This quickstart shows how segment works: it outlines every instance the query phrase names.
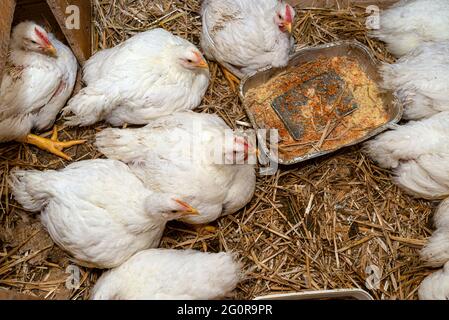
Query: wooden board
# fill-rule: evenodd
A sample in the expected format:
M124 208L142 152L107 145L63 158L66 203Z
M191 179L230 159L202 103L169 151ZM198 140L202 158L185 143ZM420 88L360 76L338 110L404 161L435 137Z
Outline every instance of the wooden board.
M27 20L31 20L43 26L48 31L54 34L60 41L67 42L58 22L46 2L47 1L25 0L17 0L16 9L14 14L13 25L16 25L21 22Z
M10 36L11 27L15 6L15 0L2 0L0 6L0 86L1 84L3 71L7 56Z
M55 34L58 39L69 44L78 60L81 66L91 55L91 4L89 0L0 0L0 86L7 56L10 38L11 26L25 20L32 20L44 26L50 31ZM80 10L80 29L72 29L70 30L66 28L66 20L68 16L65 9L70 5L76 5Z
M82 66L91 54L91 5L90 1L84 0L47 0L48 5L53 13L60 27L79 62ZM76 5L80 10L80 29L66 29L66 20L67 19L66 8L71 5Z
M55 34L58 39L69 44L78 60L81 65L91 56L91 6L90 1L86 0L16 0L17 3L13 21L13 25L25 20L32 20L41 25L46 26L48 30ZM76 5L80 10L80 29L66 29L66 20L69 15L66 12L66 8L71 5Z

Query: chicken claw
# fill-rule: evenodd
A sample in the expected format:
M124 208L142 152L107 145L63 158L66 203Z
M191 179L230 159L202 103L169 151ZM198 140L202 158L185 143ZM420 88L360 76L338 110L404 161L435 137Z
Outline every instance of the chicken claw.
M59 141L58 136L58 130L56 126L54 126L52 135L50 139L39 136L38 135L30 134L27 135L23 142L29 144L34 145L43 150L47 151L68 161L73 159L62 151L63 149L86 142L86 140L76 140L68 141L62 142L64 141Z
M216 233L218 229L216 227L209 225L204 224L201 224L197 225L192 225L194 230L199 234L197 235L203 235L212 234Z
M228 81L231 88L234 93L236 92L236 86L237 84L237 88L240 84L240 79L233 74L228 70L225 67L221 66L222 71L224 76L227 80Z

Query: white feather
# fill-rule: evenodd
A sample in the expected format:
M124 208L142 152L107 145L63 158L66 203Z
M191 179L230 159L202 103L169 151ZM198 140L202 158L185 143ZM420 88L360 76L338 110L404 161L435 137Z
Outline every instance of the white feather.
M380 29L373 31L372 36L377 38L387 43L388 50L398 57L406 54L420 45L425 42L433 41L437 42L442 41L449 40L449 2L446 0L402 0L392 7L382 12L380 18Z
M433 161L433 156L425 157L427 156L423 156L417 161L412 160L402 163L394 172L395 176L392 180L410 194L422 198L435 200L437 199L441 199L449 196L449 185L440 183L441 177L446 180L449 176L445 176L433 175L427 168L431 169L436 163L421 161L421 158L428 159L427 161ZM435 161L442 161L438 159Z
M72 93L76 78L77 68L77 62L71 50L49 33L49 39L57 51L58 57L54 58L41 53L21 49L21 42L26 33L32 33L37 25L32 22L24 22L14 27L7 64L11 68L4 73L0 91L0 143L25 137L32 129L45 130L53 124L58 114Z
M97 135L95 143L99 150L109 158L124 161L145 184L150 189L165 192L175 191L200 211L200 215L186 218L182 221L197 224L210 222L225 214L234 213L248 203L252 198L255 187L255 175L253 166L247 164L235 165L218 164L210 156L215 151L220 157L225 136L225 130L230 128L216 115L183 112L160 118L139 129L107 129Z
M449 111L449 96L447 93L449 90L449 40L445 42L424 44L419 47L393 64L384 64L381 68L381 72L383 79L383 86L387 89L394 91L405 106L404 118L409 119L417 119L428 118L442 111Z
M134 176L126 165L118 161L99 159L76 162L59 171L14 170L11 174L11 188L16 200L26 209L35 212L41 211L41 220L52 238L59 246L70 253L83 264L103 268L118 266L139 250L158 246L166 222L171 219L179 218L179 215L171 214L171 210L179 210L178 204L173 200L176 196L154 193L146 189L138 178Z
M443 201L440 204L436 212L435 213L433 218L434 224L436 228L445 228L449 229L449 198L448 198Z
M240 264L236 262L233 254L223 253L207 253L191 250L152 249L139 252L120 266L107 272L100 277L93 289L91 299L98 300L165 300L169 299L196 300L215 299L223 297L234 289L241 278Z
M420 253L422 260L426 262L426 266L427 265L434 267L439 267L443 265L449 261L449 228L445 227L443 228L439 228L434 231L428 242L421 251Z
M422 300L449 300L449 263L446 263L442 269L435 272L426 277L421 284L418 291L419 299Z
M436 229L421 252L421 257L427 264L435 267L439 267L449 261L449 198L448 198L442 202L435 213L433 219Z
M449 127L447 124L449 121L449 112L445 112L434 116L429 119L421 121L412 121L400 126L395 126L394 130L391 130L381 134L374 139L366 143L364 150L371 158L380 164L383 168L396 168L402 162L416 159L420 156L426 154L436 154L449 152Z
M64 115L73 114L67 117L69 125L78 125L85 126L103 120L117 126L125 123L136 124L145 124L152 119L181 110L189 110L199 106L209 84L209 72L205 69L188 69L180 65L180 56L195 54L201 55L198 50L193 44L162 29L153 29L136 35L115 47L98 52L88 60L84 68L84 81L88 85L69 101L68 105L64 110Z
M288 63L291 50L294 43L289 34L281 32L274 21L276 14L276 9L282 6L277 0L203 0L201 12L203 25L201 37L201 45L207 57L218 62L223 65L240 78L259 69L267 66L280 67L284 66ZM295 12L292 10L293 18Z
M378 136L365 144L364 150L369 156L383 167L388 168L393 168L395 176L394 181L408 192L416 196L429 199L440 199L449 196L449 167L447 164L449 161L449 112L442 112L427 119L419 121L413 121L401 126L395 126L395 129L384 133Z

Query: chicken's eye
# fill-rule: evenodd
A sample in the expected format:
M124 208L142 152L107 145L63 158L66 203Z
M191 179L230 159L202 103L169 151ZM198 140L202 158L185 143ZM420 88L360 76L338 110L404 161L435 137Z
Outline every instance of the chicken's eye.
M36 44L37 44L37 42L33 40L31 40L31 43Z
M177 214L177 210L171 210L171 213L175 214L176 212Z
M278 14L278 18L281 19L282 19L282 15L280 14Z
M191 59L187 59L188 64L189 63L193 63L193 60Z

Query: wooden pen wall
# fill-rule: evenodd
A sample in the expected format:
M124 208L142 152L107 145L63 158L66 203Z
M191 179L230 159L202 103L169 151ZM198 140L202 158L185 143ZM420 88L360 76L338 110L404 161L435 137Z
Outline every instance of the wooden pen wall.
M90 0L1 0L0 7L0 75L2 75L7 54L11 27L24 20L32 20L46 27L61 40L70 45L81 66L91 56L91 5ZM66 22L67 17L66 8L71 5L75 5L79 8L80 18L80 29L66 29Z

